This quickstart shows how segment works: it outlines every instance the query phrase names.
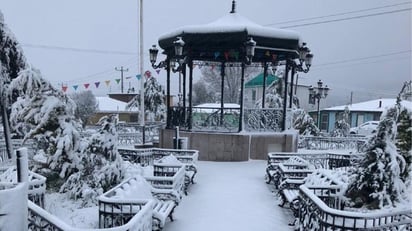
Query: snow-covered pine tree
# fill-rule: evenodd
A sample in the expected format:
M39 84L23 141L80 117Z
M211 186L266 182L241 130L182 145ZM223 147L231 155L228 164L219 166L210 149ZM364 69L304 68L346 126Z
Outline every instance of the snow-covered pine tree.
M397 122L399 114L400 105L398 100L396 106L389 109L382 115L381 120L378 126L376 135L372 139L370 145L367 150L364 158L356 169L351 177L351 181L346 192L346 196L351 200L353 207L359 207L363 206L369 209L378 209L386 207L396 207L405 197L406 188L404 183L401 178L401 174L405 171L405 160L397 151L395 144L395 140L397 132Z
M26 61L21 48L20 47L12 32L9 29L5 23L2 12L0 10L0 113L2 124L4 128L4 137L6 141L6 145L9 157L10 159L12 156L12 152L10 132L9 125L9 107L11 104L10 100L15 98L6 96L9 82L13 79L16 78L19 72L27 67Z
M348 106L346 106L344 111L341 116L342 117L335 122L335 127L331 134L332 137L347 137L349 133L350 130L349 119L350 112Z
M58 174L60 178L64 178L74 172L81 168L80 159L82 152L80 132L81 126L79 122L73 117L75 106L74 102L59 90L53 87L47 80L43 79L39 71L31 67L20 72L19 76L11 82L8 91L9 97L13 94L17 95L17 100L12 104L10 121L12 130L26 139L34 139L38 145L38 149L43 153L47 159L47 165L44 170L50 170Z
M265 108L282 108L283 106L283 98L281 94L282 88L282 84L280 79L278 79L274 81L267 87L265 97ZM258 108L262 108L262 98L261 98L255 102L255 107Z
M402 155L405 160L406 164L406 169L401 175L403 181L406 181L411 176L412 166L412 109L405 108L404 106L401 110L399 117L397 131L398 129L398 133L396 139L396 145L398 149L399 154Z
M305 136L318 136L320 132L316 125L314 120L313 119L307 112L302 109L296 109L294 110L293 111L293 128L299 131L299 134Z
M118 119L116 115L109 115L101 118L98 123L100 125L100 129L90 137L89 144L85 152L86 154L82 156L82 169L70 176L61 188L59 192L67 192L73 198L83 198L83 205L92 205L97 203L97 197L117 184L123 179L122 159L117 149L117 144L118 140L116 128Z
M153 77L149 77L146 81L144 85L145 91L144 98L146 118L153 121L164 121L166 116L166 106L164 101L165 99L165 95L163 86ZM135 109L133 108L140 109L140 97L141 96L137 95L125 106L129 109Z

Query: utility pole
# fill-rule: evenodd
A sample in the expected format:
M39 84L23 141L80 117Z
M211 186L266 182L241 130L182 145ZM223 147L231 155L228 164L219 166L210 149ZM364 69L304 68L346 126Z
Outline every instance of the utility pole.
M121 93L125 92L124 91L124 87L123 74L124 72L128 72L128 69L124 69L122 65L120 68L115 67L116 72L117 71L120 71L121 73Z

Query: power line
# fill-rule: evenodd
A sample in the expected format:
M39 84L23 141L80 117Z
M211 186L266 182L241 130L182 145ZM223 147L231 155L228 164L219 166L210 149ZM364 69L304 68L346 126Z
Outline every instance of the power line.
M370 59L377 58L385 57L390 56L402 54L410 54L412 51L412 50L404 50L406 51L401 51L389 53L382 54L378 55L363 57L359 58L349 59L332 62L317 64L316 63L317 68L319 66L324 66L338 64L346 63L351 62L357 61Z
M120 71L121 73L121 93L123 93L123 88L124 90L123 85L123 74L124 72L128 72L129 70L127 67L125 70L123 66L119 67L121 68L115 67L116 72L117 71Z
M274 23L268 24L266 24L266 26L270 26L274 25L285 24L296 22L312 20L316 19L320 19L329 17L333 17L338 16L350 14L357 13L374 10L387 8L401 5L410 4L412 3L410 2L404 2L396 4L382 6L378 7L364 9L353 11L344 12L340 13L332 14L321 16L307 18L292 20Z
M37 44L29 44L25 43L27 44L22 44L20 45L24 47L37 48L43 49L58 50L71 51L76 52L93 53L117 55L137 55L137 53L133 52L118 51L110 50L87 49L79 48L68 47L58 46L45 45Z
M282 29L291 28L308 26L313 25L324 24L334 22L345 21L355 19L364 18L369 17L382 15L389 14L397 13L406 11L410 11L412 8L404 8L406 9L401 9L397 10L374 13L356 16L343 18L338 19L328 20L316 22L309 23L297 24L289 26L279 27Z

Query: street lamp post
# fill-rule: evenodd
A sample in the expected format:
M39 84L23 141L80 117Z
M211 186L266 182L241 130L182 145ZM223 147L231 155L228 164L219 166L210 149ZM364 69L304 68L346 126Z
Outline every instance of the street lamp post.
M322 80L319 80L317 83L317 87L310 86L309 89L309 103L311 104L315 104L316 101L317 105L317 126L320 130L320 99L322 98L326 98L328 94L329 90L329 88L327 85L323 86L323 84Z

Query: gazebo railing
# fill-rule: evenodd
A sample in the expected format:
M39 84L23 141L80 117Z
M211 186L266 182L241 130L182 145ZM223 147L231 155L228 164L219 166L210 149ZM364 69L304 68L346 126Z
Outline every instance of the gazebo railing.
M283 114L283 110L279 108L266 108L262 109L244 109L244 121L245 131L281 131L282 129Z
M183 107L172 107L168 115L169 124L173 127L178 126L183 130L189 130L191 123L191 131L202 131L229 132L234 133L239 132L240 108L223 108L197 107L192 109L192 118L189 117L190 114L188 109L185 111ZM267 108L269 109L244 109L244 116L243 129L247 131L259 131L264 132L269 131L276 132L282 130L283 113L282 109Z

